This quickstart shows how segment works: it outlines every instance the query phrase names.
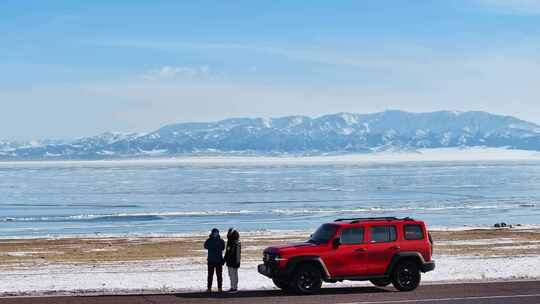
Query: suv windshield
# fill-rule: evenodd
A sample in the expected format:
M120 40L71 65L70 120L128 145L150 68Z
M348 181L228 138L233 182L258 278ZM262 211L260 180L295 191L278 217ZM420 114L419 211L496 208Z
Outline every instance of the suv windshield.
M327 224L323 224L323 225L319 227L309 240L309 242L319 244L328 243L331 238L335 235L337 229L337 225Z

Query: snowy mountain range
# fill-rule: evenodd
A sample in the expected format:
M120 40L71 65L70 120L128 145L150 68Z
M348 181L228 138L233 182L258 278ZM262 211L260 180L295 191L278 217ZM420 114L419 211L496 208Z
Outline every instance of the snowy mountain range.
M153 132L144 134L106 133L92 137L87 137L71 140L44 140L29 142L0 141L0 160L71 159L95 159L149 157L197 154L250 154L254 155L283 154L308 155L348 153L365 153L384 150L407 151L423 148L468 147L502 147L510 149L516 149L540 151L540 126L513 117L496 115L484 112L460 112L444 111L425 113L414 113L392 110L383 112L368 114L340 113L313 118L302 116L292 116L276 118L237 118L205 123L183 123L168 125Z

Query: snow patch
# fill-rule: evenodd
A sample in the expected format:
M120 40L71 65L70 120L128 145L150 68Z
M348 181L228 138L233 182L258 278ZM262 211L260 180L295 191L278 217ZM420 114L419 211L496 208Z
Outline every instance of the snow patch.
M45 153L45 157L52 157L50 158L58 157L62 156L62 154L58 154L49 152L48 151Z
M492 239L481 239L471 240L449 241L440 241L436 243L439 245L451 245L455 246L482 245L486 245L499 244L497 245L506 244L513 244L518 240L511 238L501 238L496 240ZM514 248L516 247L511 247Z
M341 116L343 120L344 120L346 124L350 126L353 125L358 124L358 120L356 116L350 113L342 113Z
M441 142L442 145L447 146L450 144L452 136L452 132L445 132L442 137Z
M422 138L428 135L430 131L422 129L417 129L415 133L415 138Z
M369 123L365 122L364 121L363 125L366 133L370 133L371 129L370 131L370 127Z
M346 135L350 135L350 134L354 133L355 130L352 128L343 128L341 131L342 134Z
M262 119L263 125L266 128L271 128L272 126L272 120L269 118L264 118Z
M151 155L149 156L156 155L160 155L167 154L168 150L167 149L163 149L145 150L139 149L139 152L144 155Z
M302 117L296 117L290 122L289 127L294 127L299 125L303 123L304 122L304 118Z
M106 156L115 155L116 153L114 151L104 150L96 153L99 155L103 155Z

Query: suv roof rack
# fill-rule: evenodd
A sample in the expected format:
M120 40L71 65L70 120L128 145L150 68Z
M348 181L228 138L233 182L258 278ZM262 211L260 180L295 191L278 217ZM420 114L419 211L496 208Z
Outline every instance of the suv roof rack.
M401 219L396 217L367 217L363 218L340 218L335 220L334 222L350 221L351 223L355 223L363 221L383 220L391 221L394 220L414 220L413 218L407 217Z

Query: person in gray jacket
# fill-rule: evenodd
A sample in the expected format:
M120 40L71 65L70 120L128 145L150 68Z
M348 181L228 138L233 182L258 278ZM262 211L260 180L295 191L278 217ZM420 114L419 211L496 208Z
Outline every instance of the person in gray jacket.
M238 270L240 266L241 254L241 244L239 240L239 232L231 228L230 228L227 235L227 243L225 255L225 262L228 268L228 271L231 283L231 289L228 291L234 293L238 291Z
M207 292L211 292L212 285L214 272L216 273L219 293L222 291L222 267L224 263L223 255L223 251L225 248L225 244L224 240L220 237L218 228L213 228L209 237L204 244L204 248L207 249L208 253L207 257L208 267L207 288Z

